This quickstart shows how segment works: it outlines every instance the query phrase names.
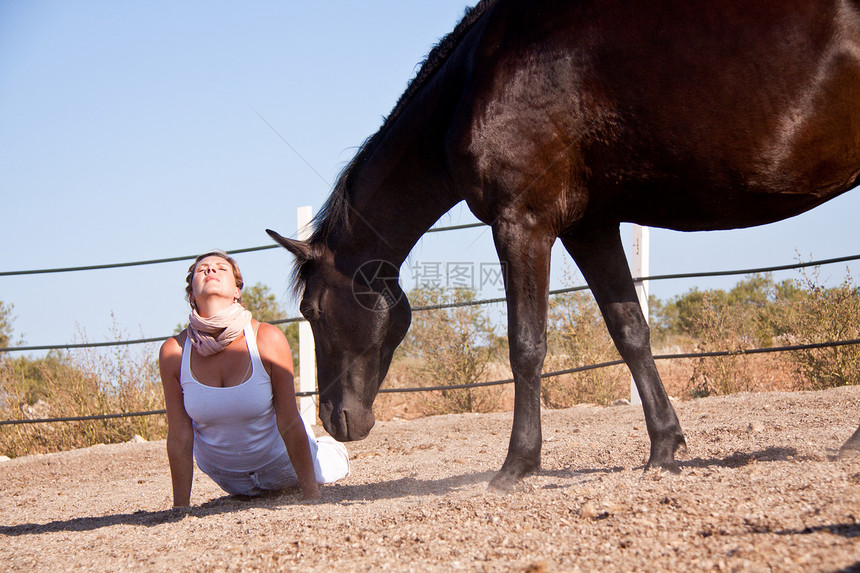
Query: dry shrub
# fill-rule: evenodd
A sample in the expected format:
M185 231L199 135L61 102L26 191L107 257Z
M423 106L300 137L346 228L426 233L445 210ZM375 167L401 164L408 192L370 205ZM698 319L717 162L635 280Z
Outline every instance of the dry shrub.
M608 332L599 309L590 292L585 291L559 295L550 301L548 321L548 354L544 371L554 371L618 360L620 357ZM580 403L610 404L614 400L629 396L630 374L626 366L620 365L590 370L574 374L545 378L542 382L542 398L546 406L552 408L564 408Z
M405 419L412 419L424 416L428 414L422 402L417 393L409 392L386 392L383 390L413 388L421 386L421 382L414 379L414 372L418 370L418 366L413 360L399 356L392 364L373 406L374 417L378 420Z
M728 309L726 304L718 304L713 297L706 295L703 299L703 307L697 318L697 326L701 337L694 351L701 352L727 351L733 353L727 356L698 358L694 362L694 367L687 392L690 397L702 397L712 395L724 395L752 390L755 385L755 380L748 356L742 352L755 346L745 327L751 322L745 308Z
M820 285L819 273L817 269L810 274L805 271L797 282L801 288L790 297L778 299L778 311L771 319L780 333L779 342L786 345L804 345L860 338L860 291L853 283L849 273L838 287L826 288ZM860 344L817 349L786 352L785 357L795 368L799 375L801 388L813 390L856 384L860 375Z
M788 361L779 353L769 354L744 355L744 367L750 382L749 391L759 392L770 391L792 391L798 389L794 369ZM701 359L681 359L661 360L656 363L664 386L667 392L671 397L679 399L691 399L699 396L696 390L700 388L696 383L702 380L696 376L702 373ZM670 352L660 352L665 354L686 352L686 350L676 349ZM694 351L691 345L688 351Z
M5 359L0 364L0 417L5 420L17 420L72 417L160 410L165 407L158 374L153 345L140 346L118 346L109 351L85 349L59 354L55 353L41 359ZM101 443L126 442L137 434L148 440L163 438L166 434L166 422L163 415L154 415L100 420L27 424L0 426L0 454L12 457L35 453L45 453L89 446Z
M444 389L487 381L488 366L499 352L500 346L496 333L485 306L465 304L451 308L415 311L409 333L397 351L392 368L386 380L386 386L394 388L397 383L407 387L443 387L442 390L418 393L416 399L421 412L428 414L475 412L490 412L496 410L502 391L500 387ZM413 290L409 296L412 307L434 306L439 304L468 303L475 299L475 292L465 289L445 291L429 288Z
M735 353L728 356L700 358L691 361L692 371L682 394L693 397L749 391L820 389L855 383L860 373L860 347L853 345L761 355L746 355L743 351L758 347L823 343L860 338L860 293L848 274L840 286L832 288L822 287L816 270L811 275L804 271L800 280L787 280L777 284L767 275L754 275L742 282L728 293L720 291L692 292L680 299L684 304L682 317L687 319L686 329L693 337L692 351L727 351ZM677 364L667 369L676 378L679 368Z
M625 365L614 365L589 372L600 372L601 376L590 376L585 373L566 374L543 379L541 393L543 402L546 407L556 409L570 407L577 404L591 404L608 405L619 399L629 399L630 389L630 373ZM567 358L554 356L550 362Z
M741 392L816 389L855 383L860 373L860 345L813 350L750 355L744 350L786 344L806 344L860 338L860 291L848 276L838 288L822 288L816 274L794 281L774 282L770 275L750 275L729 291L695 289L666 305L658 304L654 332L660 354L691 352L730 351L728 356L658 361L658 367L669 395L684 399ZM619 356L609 336L597 306L589 292L561 295L551 299L548 327L548 352L544 367L545 372L617 360ZM607 404L629 394L630 373L625 366L615 366L543 379L542 398L547 407L559 408L581 403ZM432 407L432 394L405 394L380 396L378 411L383 415L409 417L441 411ZM425 358L414 360L410 363L402 359L393 366L386 383L389 388L439 384L438 380L415 375L420 371L428 375ZM479 379L505 379L510 371L488 374L485 366ZM461 405L447 405L445 411L468 411ZM458 351L463 363L468 343ZM411 333L418 338L420 327ZM502 388L510 395L511 385ZM444 334L449 342L457 338ZM465 379L454 376L443 379Z

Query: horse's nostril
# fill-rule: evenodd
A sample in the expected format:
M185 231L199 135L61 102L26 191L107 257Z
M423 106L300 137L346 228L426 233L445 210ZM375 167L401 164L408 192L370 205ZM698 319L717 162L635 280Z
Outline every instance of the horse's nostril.
M340 413L339 427L342 429L342 435L346 437L347 440L349 440L349 433L350 429L349 425L348 420L347 410L342 410Z

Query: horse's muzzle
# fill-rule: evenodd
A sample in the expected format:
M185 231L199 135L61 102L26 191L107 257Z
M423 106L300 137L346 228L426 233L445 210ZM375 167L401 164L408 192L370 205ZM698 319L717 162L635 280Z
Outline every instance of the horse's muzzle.
M322 403L320 407L320 417L325 430L335 439L342 442L362 440L369 434L375 423L375 419L372 410L361 407L344 408Z

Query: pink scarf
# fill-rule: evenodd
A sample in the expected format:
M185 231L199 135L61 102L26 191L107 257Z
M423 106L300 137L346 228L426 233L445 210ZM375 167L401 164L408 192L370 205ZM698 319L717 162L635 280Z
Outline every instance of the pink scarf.
M210 317L202 317L194 309L189 316L190 323L187 331L193 346L201 356L212 356L225 348L243 332L245 326L250 323L252 314L239 303L233 303L232 305Z

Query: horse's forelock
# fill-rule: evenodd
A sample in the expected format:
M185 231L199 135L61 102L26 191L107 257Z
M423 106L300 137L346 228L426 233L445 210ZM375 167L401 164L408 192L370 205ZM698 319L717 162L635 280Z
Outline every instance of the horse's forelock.
M306 276L303 270L308 261L303 261L296 259L290 276L291 294L294 300L300 301L304 293L306 282Z

